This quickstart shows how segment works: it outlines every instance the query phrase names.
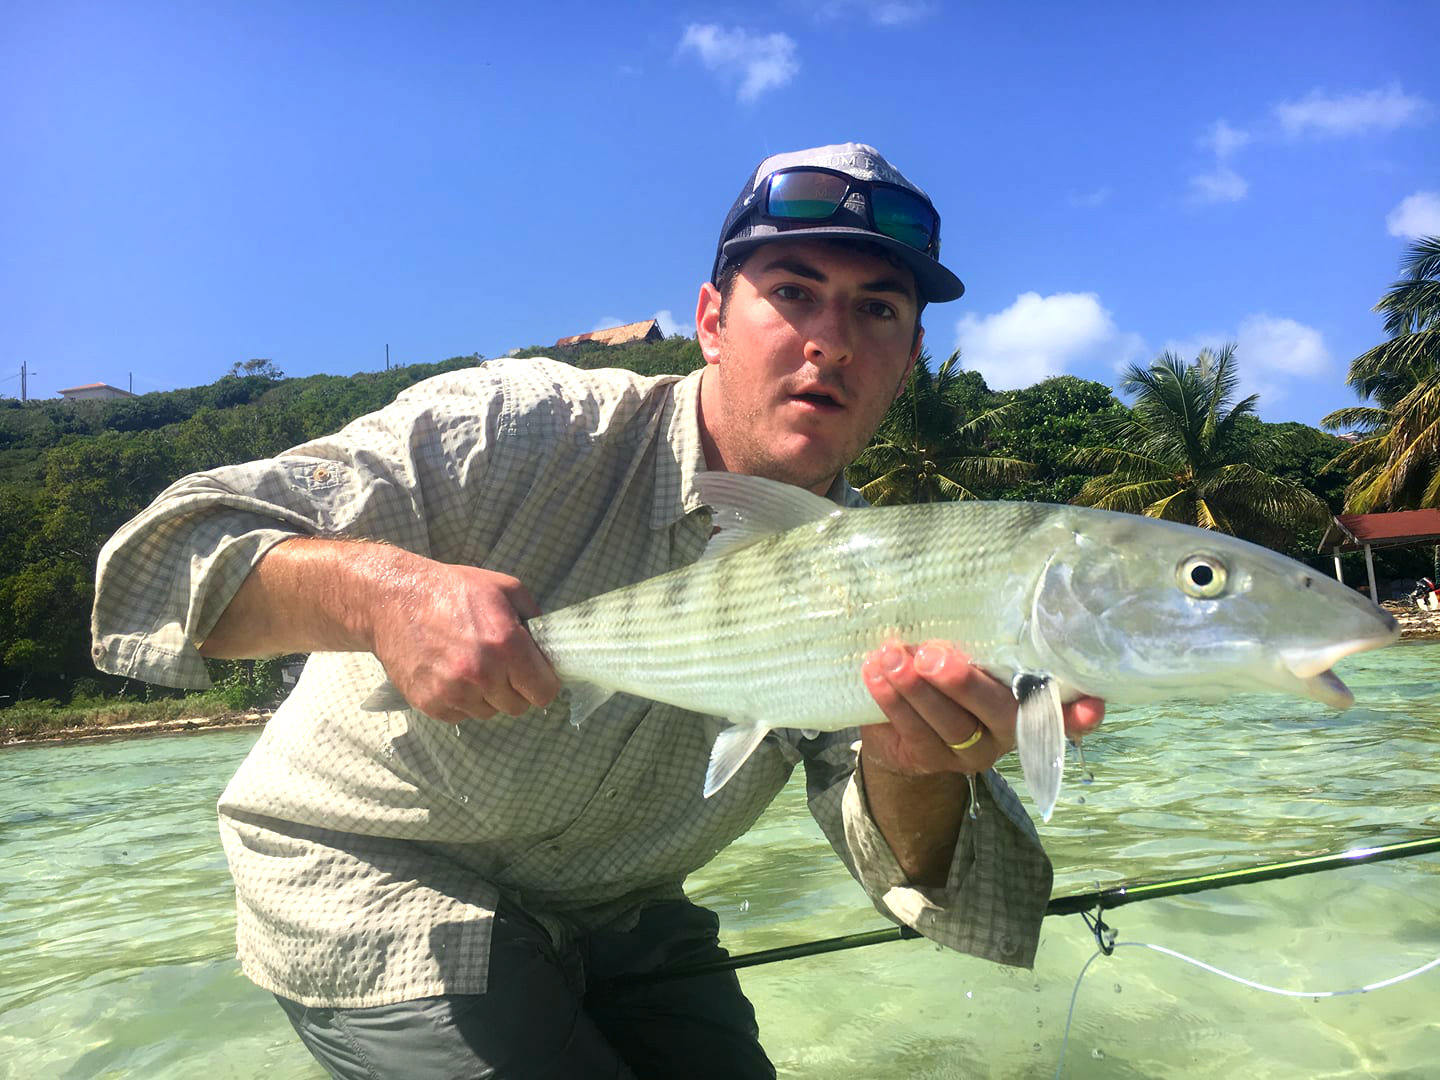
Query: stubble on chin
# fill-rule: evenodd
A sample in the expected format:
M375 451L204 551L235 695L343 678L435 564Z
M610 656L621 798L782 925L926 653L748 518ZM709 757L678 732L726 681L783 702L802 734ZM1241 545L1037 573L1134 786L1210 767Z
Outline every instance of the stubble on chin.
M722 364L712 372L718 379L722 391L718 396L721 415L706 417L706 422L713 425L713 435L721 446L725 467L728 471L757 476L809 489L828 484L847 462L833 464L827 460L816 460L813 454L787 454L777 445L788 433L778 413L783 407L779 391L771 398L756 397L749 393L752 387L733 385L738 377Z

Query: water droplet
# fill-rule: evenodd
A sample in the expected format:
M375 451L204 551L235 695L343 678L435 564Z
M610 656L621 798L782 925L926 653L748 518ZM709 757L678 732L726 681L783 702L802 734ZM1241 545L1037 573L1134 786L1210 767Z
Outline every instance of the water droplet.
M1038 1042L1032 1043L1032 1050L1036 1051L1040 1051L1042 1048L1042 1044Z
M1122 986L1118 983L1114 983L1114 992L1117 994L1122 993Z
M1091 1058L1098 1060L1104 1060L1106 1056L1102 1050L1097 1048L1091 1050Z
M739 910L745 912L749 910L750 906L750 902L746 899L741 902Z
M469 799L467 794L460 794L458 797L458 801L463 804L468 804Z
M1086 803L1086 800L1084 796L1077 796L1074 800L1075 804L1080 804L1082 805Z
M973 999L973 991L967 990L965 996L969 999Z

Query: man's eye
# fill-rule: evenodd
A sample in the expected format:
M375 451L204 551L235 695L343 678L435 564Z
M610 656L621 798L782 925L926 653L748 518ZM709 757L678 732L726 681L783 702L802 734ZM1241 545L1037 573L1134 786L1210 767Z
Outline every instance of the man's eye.
M865 307L867 313L880 318L892 319L896 317L895 309L888 304L877 301L871 301Z
M776 288L775 294L782 299L791 300L803 299L804 293L800 287L793 285L781 285Z

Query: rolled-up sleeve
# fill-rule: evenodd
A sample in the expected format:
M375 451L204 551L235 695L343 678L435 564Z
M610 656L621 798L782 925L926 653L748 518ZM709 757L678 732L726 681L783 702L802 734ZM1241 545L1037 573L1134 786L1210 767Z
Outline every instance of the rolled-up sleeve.
M411 388L385 408L355 421L337 434L310 442L274 458L192 474L170 486L105 544L98 559L92 622L92 657L97 669L146 681L191 688L211 685L199 647L256 563L276 544L299 535L380 540L440 559L459 560L474 516L469 494L478 489L485 450L504 405L497 393L486 393L488 381L443 376Z
M977 778L978 813L963 820L944 888L910 884L869 810L860 771L855 768L857 731L852 729L809 741L805 754L810 810L836 851L881 914L947 947L996 962L1031 967L1053 882L1053 870L1031 821L1010 786L993 770Z

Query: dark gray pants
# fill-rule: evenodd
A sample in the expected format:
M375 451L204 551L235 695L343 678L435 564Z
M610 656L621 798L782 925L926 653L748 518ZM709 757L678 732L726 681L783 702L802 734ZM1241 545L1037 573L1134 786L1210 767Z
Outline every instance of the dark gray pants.
M557 950L544 930L520 913L504 909L495 917L488 994L448 995L361 1009L308 1008L284 998L277 998L305 1045L333 1076L345 1080L601 1080L770 1080L776 1074L759 1043L755 1015L732 972L626 988L606 986L609 980L625 975L726 957L718 942L718 920L711 912L679 900L647 907L632 932L592 934L568 950Z

